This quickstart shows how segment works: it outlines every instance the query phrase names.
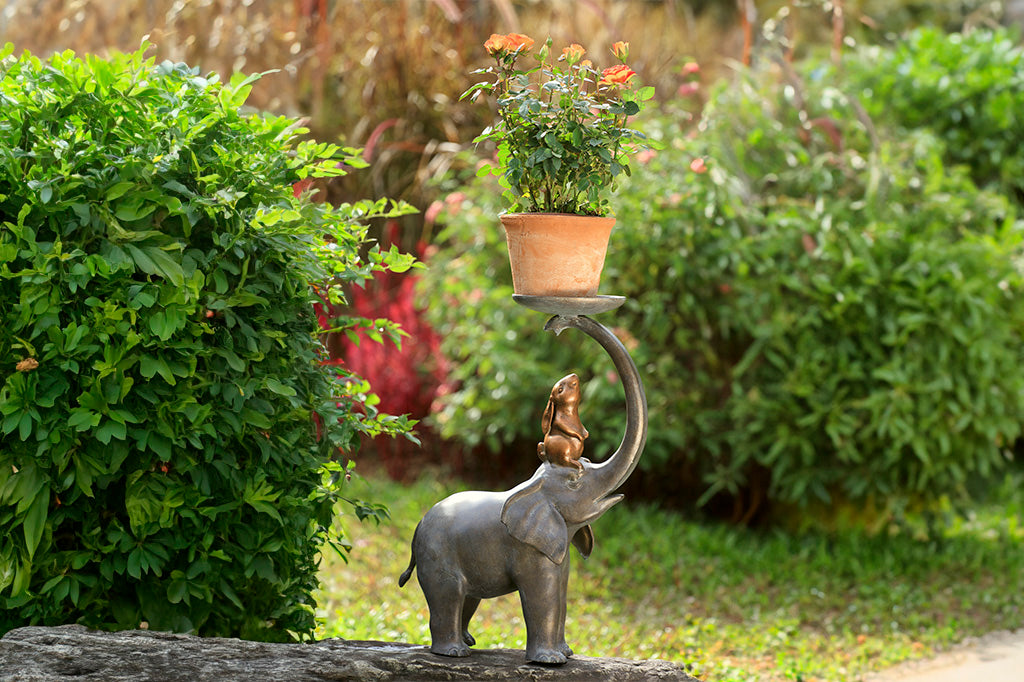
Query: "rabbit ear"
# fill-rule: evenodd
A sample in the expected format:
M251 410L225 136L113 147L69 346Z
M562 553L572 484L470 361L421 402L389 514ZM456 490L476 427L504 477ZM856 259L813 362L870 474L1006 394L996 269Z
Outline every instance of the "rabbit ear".
M549 399L549 400L542 416L542 432L546 435L550 432L555 412L555 406L553 401Z

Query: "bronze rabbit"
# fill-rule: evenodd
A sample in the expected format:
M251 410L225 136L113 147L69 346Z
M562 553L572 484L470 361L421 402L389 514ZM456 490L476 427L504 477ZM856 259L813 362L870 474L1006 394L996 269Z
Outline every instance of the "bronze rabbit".
M574 373L559 380L553 387L542 418L542 430L545 438L537 446L538 457L543 461L562 466L575 467L579 472L583 472L583 465L579 461L584 449L584 440L590 435L579 418L579 406L581 398L580 378Z

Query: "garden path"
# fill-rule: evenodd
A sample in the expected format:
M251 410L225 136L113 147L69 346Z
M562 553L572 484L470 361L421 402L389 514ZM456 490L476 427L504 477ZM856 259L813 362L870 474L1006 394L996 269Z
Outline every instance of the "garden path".
M993 633L966 641L952 650L931 659L902 665L867 678L867 682L1024 682L1024 628L1013 632L1007 631Z

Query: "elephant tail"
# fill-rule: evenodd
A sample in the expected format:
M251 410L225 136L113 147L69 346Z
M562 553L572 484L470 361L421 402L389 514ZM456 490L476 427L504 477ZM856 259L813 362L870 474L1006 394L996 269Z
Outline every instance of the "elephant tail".
M415 531L414 534L409 565L399 578L398 583L399 587L403 587L407 583L411 576L416 564L415 549ZM418 532L419 526L417 526L416 532Z

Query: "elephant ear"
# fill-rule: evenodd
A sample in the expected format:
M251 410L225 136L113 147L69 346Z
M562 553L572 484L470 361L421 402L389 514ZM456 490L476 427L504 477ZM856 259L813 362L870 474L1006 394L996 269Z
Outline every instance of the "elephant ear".
M565 558L568 547L568 530L564 520L554 506L541 492L542 481L538 479L511 495L505 503L501 513L501 520L512 536L518 540L535 548L556 564L561 564Z
M590 525L586 525L579 529L573 536L572 543L577 549L584 559L589 558L594 546L594 537L592 529Z

